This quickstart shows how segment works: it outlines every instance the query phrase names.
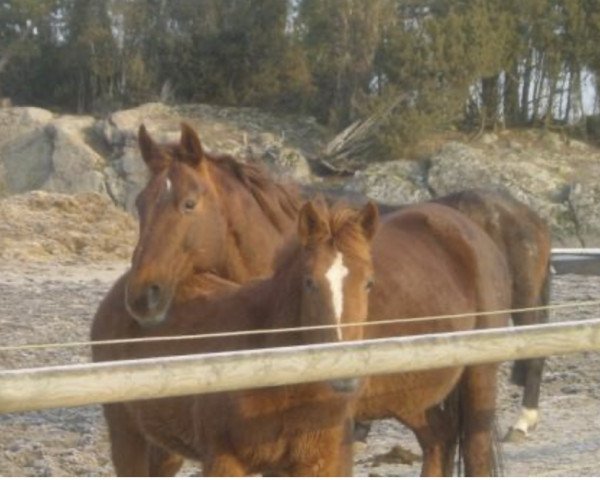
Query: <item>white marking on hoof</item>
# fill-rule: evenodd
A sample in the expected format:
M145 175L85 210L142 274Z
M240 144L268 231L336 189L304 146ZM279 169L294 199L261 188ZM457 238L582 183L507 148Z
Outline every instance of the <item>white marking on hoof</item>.
M344 265L342 254L338 252L334 261L330 268L328 270L325 276L329 282L332 295L333 308L336 316L338 340L342 340L341 318L343 311L343 292L344 280L350 270Z
M539 414L538 409L534 409L522 408L520 416L516 423L514 424L513 429L523 432L527 436L530 430L534 430L539 421Z

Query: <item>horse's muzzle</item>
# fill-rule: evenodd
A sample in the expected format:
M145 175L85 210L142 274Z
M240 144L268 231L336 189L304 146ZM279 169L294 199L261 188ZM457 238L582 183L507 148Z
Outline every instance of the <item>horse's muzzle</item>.
M146 328L158 325L165 321L172 298L171 291L162 289L157 285L148 285L143 288L132 290L126 287L125 305L129 314L132 315L139 325Z
M340 393L349 394L354 393L360 388L361 382L359 378L348 378L346 379L338 379L329 381L330 385L336 393Z

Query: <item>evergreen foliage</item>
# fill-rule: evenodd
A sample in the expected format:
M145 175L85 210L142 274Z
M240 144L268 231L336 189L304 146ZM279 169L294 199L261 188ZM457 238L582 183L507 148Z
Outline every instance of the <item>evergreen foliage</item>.
M309 113L336 132L405 96L376 132L382 156L390 156L435 129L463 128L475 131L499 126L597 124L585 114L598 115L598 101L584 113L584 101L595 95L600 67L600 1L596 0L33 0L0 0L0 96L10 97L15 104L33 104L65 111L99 113L156 100L255 106L291 113Z

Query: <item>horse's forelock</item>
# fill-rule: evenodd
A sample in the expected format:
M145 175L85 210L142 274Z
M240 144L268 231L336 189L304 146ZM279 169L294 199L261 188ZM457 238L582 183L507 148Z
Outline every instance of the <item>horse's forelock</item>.
M330 226L333 242L337 249L344 254L365 261L370 261L371 256L370 251L370 243L366 237L365 233L359 219L359 214L356 210L342 206L337 206L333 208L330 217Z

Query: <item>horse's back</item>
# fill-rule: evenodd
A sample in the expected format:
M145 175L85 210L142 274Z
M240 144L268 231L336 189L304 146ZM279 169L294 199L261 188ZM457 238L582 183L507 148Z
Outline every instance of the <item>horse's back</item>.
M374 240L373 251L376 275L376 285L372 303L376 316L383 318L399 311L406 312L404 316L424 316L450 314L507 308L510 304L510 284L506 263L502 254L487 234L466 216L451 208L431 203L411 206L386 216ZM442 330L473 328L467 321L457 322L437 322ZM408 331L414 330L407 325L401 328ZM428 327L438 331L431 323Z
M430 203L410 206L386 216L373 242L375 281L370 300L369 320L435 317L435 319L388 323L369 327L368 334L372 337L403 336L468 330L508 325L507 315L483 316L478 312L510 308L510 285L506 263L502 254L485 232L461 213L445 206ZM383 411L393 415L412 426L422 418L418 414L443 401L458 383L464 370L463 366L370 377L366 394L361 399L357 414L358 419L381 418ZM454 314L455 318L443 318Z
M507 194L494 191L474 189L455 193L435 200L435 202L449 206L463 213L485 230L505 256L514 285L514 296L523 295L522 291L535 291L538 295L543 284L547 279L548 268L551 252L551 239L550 230L546 222L535 212L529 207Z

